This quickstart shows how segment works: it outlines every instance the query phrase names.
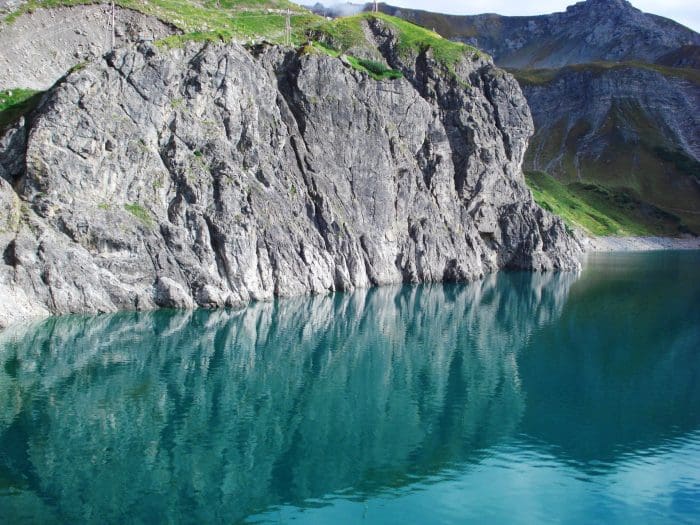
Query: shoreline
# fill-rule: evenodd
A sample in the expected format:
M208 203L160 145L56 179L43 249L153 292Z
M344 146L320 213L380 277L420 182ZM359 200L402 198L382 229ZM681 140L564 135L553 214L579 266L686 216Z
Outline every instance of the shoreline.
M672 237L588 237L583 241L585 253L626 252L636 252L670 250L700 250L700 237L691 237L689 236L676 238Z

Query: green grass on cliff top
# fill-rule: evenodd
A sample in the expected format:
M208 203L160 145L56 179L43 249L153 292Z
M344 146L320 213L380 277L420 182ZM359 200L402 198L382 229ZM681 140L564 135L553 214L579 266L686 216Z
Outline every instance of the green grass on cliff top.
M38 103L42 93L40 92L28 89L14 89L0 92L0 133L8 125L15 121L20 117L33 109Z
M378 19L395 31L398 36L398 53L404 55L417 54L428 49L432 50L433 57L439 62L447 66L451 66L467 55L481 53L475 48L465 44L448 40L434 32L401 19L382 13L364 13L353 16L344 17L329 21L323 21L311 29L338 51L343 52L356 48L360 48L369 46L362 27L362 22Z
M470 46L445 39L438 34L401 19L381 13L367 13L330 20L316 15L287 0L140 0L116 0L116 5L153 16L179 29L183 33L165 38L159 43L164 46L178 46L187 41L265 40L274 43L284 42L285 13L288 8L291 12L292 36L292 45L299 46L311 40L321 40L338 52L344 53L351 49L374 48L374 44L367 41L362 24L371 19L379 19L398 33L398 53L408 55L431 49L435 59L449 68L467 54L479 54L478 50ZM20 15L36 9L99 3L107 3L93 0L30 0L18 10L7 16L6 21L10 23Z

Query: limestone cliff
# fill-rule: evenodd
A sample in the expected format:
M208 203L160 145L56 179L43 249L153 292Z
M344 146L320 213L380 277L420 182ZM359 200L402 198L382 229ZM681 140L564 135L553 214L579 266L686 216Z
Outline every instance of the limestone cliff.
M379 82L329 56L275 46L193 45L167 52L147 44L118 50L70 75L49 91L34 112L4 133L0 145L0 204L4 221L0 226L0 323L6 324L37 315L162 307L233 306L249 301L391 283L474 279L501 268L545 270L577 267L578 246L558 219L536 206L522 178L521 163L533 128L529 110L516 81L480 54L463 59L451 70L433 60L430 51L399 55L393 33L377 23L365 26L390 66L403 71L404 79Z

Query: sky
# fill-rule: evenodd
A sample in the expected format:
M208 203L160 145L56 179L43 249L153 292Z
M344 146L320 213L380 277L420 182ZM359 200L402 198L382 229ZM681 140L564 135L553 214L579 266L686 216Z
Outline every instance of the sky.
M464 0L460 1L448 0L382 0L391 5L414 8L429 11L454 14L464 14L497 13L503 15L522 15L545 14L565 10L566 6L574 4L578 0L539 0L535 2L527 2L520 0ZM700 31L700 0L631 0L632 5L643 11L670 18L696 31ZM321 0L321 2L330 5L338 2L330 0ZM354 3L364 3L360 0L350 0Z

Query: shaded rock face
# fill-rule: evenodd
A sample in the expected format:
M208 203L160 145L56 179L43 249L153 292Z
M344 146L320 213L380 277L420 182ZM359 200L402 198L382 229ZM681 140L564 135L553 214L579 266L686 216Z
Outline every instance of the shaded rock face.
M566 65L602 61L642 60L652 62L682 46L689 45L700 45L700 35L692 30L666 18L642 12L624 0L587 0L568 7L565 12L536 16L509 17L489 14L470 16L444 15L387 6L383 6L384 11L428 27L434 27L445 37L462 41L476 46L491 54L499 66L517 68L558 68Z
M663 72L644 67L622 66L608 69L592 67L561 70L553 79L539 84L520 81L530 105L537 130L530 144L525 161L526 168L545 171L565 181L592 181L614 187L633 188L640 198L681 218L686 226L695 232L700 232L700 221L697 215L700 204L700 116L696 110L700 105L700 87L692 77L680 71Z
M393 35L375 26L378 44L394 67L401 67L408 79L379 83L327 56L306 55L273 47L249 51L237 45L194 47L162 53L148 45L118 51L72 75L50 92L28 121L14 127L2 139L2 206L19 206L17 223L0 233L0 320L3 324L45 313L94 312L162 307L231 306L272 297L324 292L391 283L474 279L503 267L542 270L576 268L579 247L567 234L561 221L535 205L519 171L533 122L516 80L482 59L457 65L455 79L424 54L403 60L393 53Z
M540 85L523 83L523 89L528 99L537 124L538 134L552 131L558 124L558 119L565 115L567 121L566 130L570 130L583 119L589 123L589 132L579 132L577 156L598 156L609 143L600 132L605 125L612 106L616 104L633 104L638 106L656 127L655 131L662 135L662 139L677 146L696 160L700 160L700 116L696 111L700 104L700 87L692 81L678 76L668 76L650 69L625 67L604 71L597 71L593 68L586 70L564 70L553 80ZM539 169L552 170L555 174L558 159L547 159L549 164L543 164L538 150L539 140L531 145L533 161ZM632 122L628 131L628 140L638 142L643 139L640 135L639 123ZM568 134L559 137L563 146ZM578 93L582 96L566 97L570 93Z

